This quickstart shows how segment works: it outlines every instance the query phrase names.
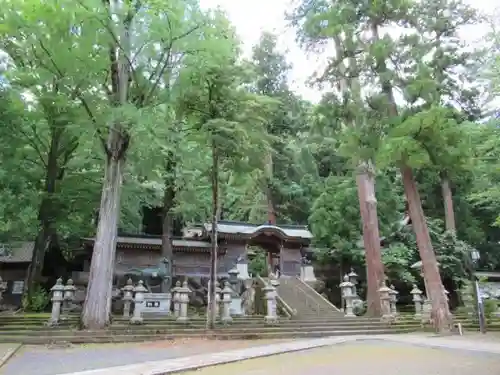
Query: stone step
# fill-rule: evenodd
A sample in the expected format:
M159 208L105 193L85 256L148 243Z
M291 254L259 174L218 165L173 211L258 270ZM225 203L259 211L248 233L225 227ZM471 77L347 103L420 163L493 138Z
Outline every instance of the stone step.
M316 326L357 326L361 325L380 326L386 326L387 324L379 319L368 319L344 318L341 320L337 319L333 320L324 319L310 320L280 320L278 324L283 327ZM150 327L160 327L158 328L170 327L174 328L179 327L200 327L202 328L206 326L206 321L202 320L194 320L184 323L180 323L173 320L157 321L159 320L145 320L143 325ZM39 331L48 330L48 331L66 329L70 326L65 325L53 327L48 327L44 325L29 326L20 324L11 324L9 325L0 326L0 330L6 331L23 330L35 330ZM267 326L264 318L256 320L235 320L229 324L230 326L243 327L249 326L252 327ZM111 326L119 328L132 326L128 320L114 321ZM420 322L413 319L400 319L397 324L420 324ZM217 326L226 326L217 320Z
M413 329L393 328L391 329L379 329L367 331L351 330L353 331L307 331L297 332L293 330L288 331L268 332L240 333L215 333L205 334L195 333L169 334L141 335L131 334L123 335L105 334L101 333L90 336L43 336L39 335L35 336L11 336L0 334L0 343L19 343L36 345L40 344L44 345L48 344L67 343L79 344L90 343L111 343L134 342L142 342L162 340L174 340L186 338L207 338L217 340L221 340L280 339L307 338L334 336L359 335L374 334L372 335L387 334L408 333L416 331Z
M217 325L215 330L220 330L227 331L236 330L240 331L247 330L299 330L349 330L356 329L365 330L392 327L403 327L408 328L412 327L419 328L421 324L416 322L404 323L400 323L393 325L382 323L374 324L311 324L289 325L278 323L273 325L262 323L258 324L238 325L229 324L225 326L221 325ZM165 332L202 331L206 330L204 325L149 325L146 324L142 325L113 325L104 330L107 332L136 332L140 331L159 332ZM42 327L35 329L17 329L12 327L8 329L2 328L0 332L11 335L23 335L27 334L44 335L59 335L69 331L67 328L60 327L50 328ZM71 330L76 334L80 333L85 334L95 332L87 331Z
M380 318L358 317L339 317L335 316L329 317L315 316L300 316L293 319L280 318L280 324L288 324L292 325L301 324L318 324L322 323L341 324L365 324L367 323L376 324L380 322ZM35 321L26 322L22 320L13 321L0 323L0 329L6 328L19 329L23 329L42 328L46 327L46 320ZM259 324L264 322L264 317L259 316L257 317L246 317L234 318L232 325ZM145 324L152 325L175 325L182 324L176 322L175 318L164 317L155 319L145 318ZM79 320L66 320L60 322L59 327L75 327L79 326ZM199 325L204 326L206 322L206 318L194 318L189 321L189 325ZM130 320L122 318L114 318L112 325L128 325ZM405 321L414 322L413 316L401 316L398 320L401 322ZM454 319L459 322L469 320L465 318Z
M306 327L302 326L298 327L283 327L279 326L255 327L218 327L213 330L207 330L203 327L160 327L156 328L140 325L142 326L132 326L120 328L112 327L102 331L79 331L63 330L41 331L0 331L0 335L17 336L45 336L49 337L66 336L98 336L103 334L122 335L154 335L159 334L163 335L176 334L180 335L196 333L205 335L212 334L234 334L238 333L245 334L256 334L288 331L299 332L307 332L342 331L346 332L355 331L361 331L366 332L374 330L389 329L410 329L417 330L421 327L418 325L406 325L390 326L384 325L376 327L370 325L366 326L359 325L355 326L320 326Z

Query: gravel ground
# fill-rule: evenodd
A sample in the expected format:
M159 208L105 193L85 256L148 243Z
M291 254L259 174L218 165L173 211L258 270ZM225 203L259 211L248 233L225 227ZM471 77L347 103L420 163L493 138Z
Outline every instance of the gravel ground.
M306 375L314 373L318 375L344 374L357 375L495 375L500 374L500 356L496 354L491 354L453 349L434 349L403 344L379 341L362 341L342 344L330 347L274 356L207 368L191 372L186 372L182 375L228 375L232 374L245 375Z
M124 344L105 344L81 345L69 348L49 348L37 346L27 346L23 348L0 369L0 375L51 375L133 364L149 361L156 361L229 350L246 348L289 341L290 340L220 341L195 339L178 341L162 341L146 343Z

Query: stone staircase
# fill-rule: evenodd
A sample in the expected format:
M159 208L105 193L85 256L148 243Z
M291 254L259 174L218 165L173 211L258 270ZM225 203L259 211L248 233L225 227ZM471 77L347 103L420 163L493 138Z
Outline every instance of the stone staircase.
M173 317L146 318L143 325L130 325L129 320L121 317L115 317L112 324L107 329L99 331L78 330L79 315L68 316L56 327L47 327L48 313L39 316L0 316L0 343L47 344L55 344L70 343L74 344L97 343L140 342L160 340L176 340L186 338L203 338L219 340L243 340L308 338L332 336L392 334L414 332L420 329L419 322L412 319L405 319L397 324L388 324L377 319L367 318L317 318L313 320L302 320L281 318L279 322L274 324L266 324L263 316L256 316L236 318L229 324L217 323L215 329L211 330L206 329L205 317L192 317L188 323L178 323Z
M321 295L309 285L303 282L298 277L281 277L279 281L280 283L277 289L278 294L281 300L293 310L292 318L300 320L316 320L322 318L343 318L343 313L336 307ZM262 281L268 281L264 279Z
M281 317L277 324L266 324L263 316L256 316L236 318L229 324L217 323L215 329L207 330L205 326L205 317L192 317L188 323L179 323L172 317L146 318L143 325L130 325L129 320L122 317L115 317L111 326L101 331L79 330L79 315L66 315L57 327L46 327L50 314L29 314L24 315L0 315L0 343L46 344L63 344L141 342L159 340L176 340L186 338L204 338L218 340L290 339L335 336L408 333L422 330L420 321L414 319L413 314L401 314L395 323L384 322L376 318L359 317L349 318L333 315L329 317L311 316L301 319L296 317L289 319ZM478 330L478 324L465 315L456 315L454 321L462 323L463 329L472 332ZM488 322L488 331L500 331L500 317Z

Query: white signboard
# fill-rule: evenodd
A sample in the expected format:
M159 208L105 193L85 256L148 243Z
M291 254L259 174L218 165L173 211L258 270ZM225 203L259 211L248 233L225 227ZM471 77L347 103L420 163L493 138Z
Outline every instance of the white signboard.
M12 287L12 289L11 294L16 295L18 295L23 294L24 286L24 281L14 281Z

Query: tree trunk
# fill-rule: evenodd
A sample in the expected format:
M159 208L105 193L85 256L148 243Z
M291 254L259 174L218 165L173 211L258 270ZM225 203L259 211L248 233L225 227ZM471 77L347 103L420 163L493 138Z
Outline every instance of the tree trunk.
M277 221L275 209L273 199L272 182L273 174L273 163L272 152L269 150L266 156L265 175L265 190L267 209L268 223L272 225L276 225Z
M217 279L217 252L218 254L217 222L219 186L218 179L219 179L218 172L218 157L215 142L212 143L212 171L211 175L212 179L211 183L212 187L212 223L211 236L212 246L211 246L209 287L210 305L208 308L207 321L207 329L214 329L216 318L215 314L216 308L215 284Z
M454 209L453 204L453 196L450 184L450 181L444 172L441 176L441 185L444 204L445 218L445 226L446 230L455 233L456 231L456 226Z
M421 203L419 192L410 166L402 165L401 170L405 193L408 202L409 212L416 237L417 244L422 262L422 266L426 283L428 298L430 298L432 305L432 317L435 327L438 332L446 332L451 328L452 318L449 309L436 259Z
M51 141L47 159L45 180L44 195L40 204L38 219L40 225L38 234L36 238L27 280L27 287L29 299L31 298L36 284L40 279L42 274L45 256L51 245L51 241L56 234L55 224L56 218L54 203L54 196L56 192L57 184L57 180L59 175L58 156L60 133L51 128Z
M171 284L172 280L173 260L173 248L172 239L173 219L171 211L171 207L164 205L164 210L162 220L162 235L161 240L162 258L166 258L169 262L167 266L167 271L169 271L169 275L167 276L171 279L163 280L160 286L160 293L166 293L170 291Z
M165 179L165 183L163 201L162 230L162 242L161 246L162 250L162 258L168 259L168 271L170 271L169 277L172 277L173 263L173 252L172 237L173 223L172 210L175 205L175 196L176 192L175 185L175 171L176 165L173 153L169 152L167 155L167 159L165 168L167 176ZM166 293L170 291L171 283L171 278L168 280L163 280L160 286L160 290L162 293Z
M436 330L441 332L449 329L451 325L451 317L442 282L436 258L429 233L422 206L420 197L411 167L403 163L400 168L409 209L409 213L416 238L418 248L423 265L424 277L429 289L428 296L431 300L432 306L432 316ZM393 85L384 56L376 56L376 71L379 77L381 90L386 96L388 103L387 109L389 117L397 118L399 113L393 90ZM379 33L379 19L372 19L370 27L372 34L374 43L378 43L381 39Z
M363 225L363 237L365 252L367 275L367 315L377 317L382 316L382 311L379 290L381 281L384 280L384 269L381 257L377 210L377 201L375 195L375 180L372 172L367 164L363 162L362 168L359 172L356 179L357 183L360 212Z
M380 283L384 278L384 269L381 257L379 228L378 224L377 203L375 192L375 180L373 174L373 166L371 161L360 162L360 169L356 178L361 219L363 230L363 239L365 251L367 282L367 315L377 317L382 316L382 310L380 297L379 293ZM353 102L363 107L360 83L358 78L354 76L348 78L352 73L357 71L357 63L356 59L351 57L348 64L342 63L339 67L342 78L338 80L337 85L339 90L344 97L351 96ZM336 52L338 57L346 55L343 47L344 43L339 35L334 37ZM359 125L352 119L348 122L351 127L355 128ZM353 34L346 34L344 38L354 38ZM347 72L349 68L353 72Z
M87 329L104 329L110 322L115 256L116 252L116 240L120 209L120 198L122 178L123 158L117 158L108 156L105 171L100 205L98 227L93 249L88 286L82 316L82 324ZM121 136L113 131L109 137Z

